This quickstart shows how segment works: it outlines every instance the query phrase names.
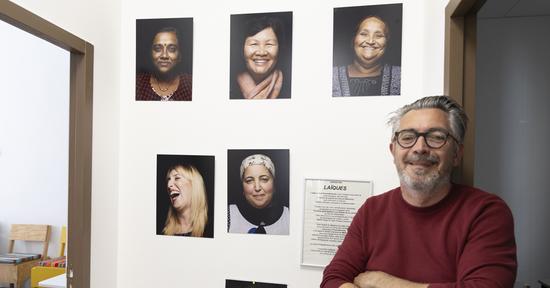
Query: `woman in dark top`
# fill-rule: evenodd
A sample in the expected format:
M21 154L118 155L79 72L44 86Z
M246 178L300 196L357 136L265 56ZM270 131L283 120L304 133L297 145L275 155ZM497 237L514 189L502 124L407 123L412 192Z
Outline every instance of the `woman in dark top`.
M276 178L275 166L271 158L263 154L253 154L243 159L240 168L240 177L242 190L241 195L243 199L236 204L230 204L228 211L228 233L266 234L285 235L289 235L289 208L280 202L275 187L275 176Z
M177 165L169 169L166 177L167 185L167 192L171 203L166 220L165 226L163 230L163 234L168 235L203 237L208 220L208 210L206 192L203 178L197 169L190 165Z
M380 17L376 16L367 16L360 21L356 28L352 44L355 55L352 63L348 65L335 67L333 69L333 96L360 96L383 95L400 95L400 66L395 66L385 63L384 58L390 42L390 33L389 28L385 21Z
M182 58L180 44L177 29L170 27L166 27L161 29L157 32L152 40L151 49L151 56L152 72L141 72L136 75L136 100L145 101L192 101L192 75L180 72L181 58Z

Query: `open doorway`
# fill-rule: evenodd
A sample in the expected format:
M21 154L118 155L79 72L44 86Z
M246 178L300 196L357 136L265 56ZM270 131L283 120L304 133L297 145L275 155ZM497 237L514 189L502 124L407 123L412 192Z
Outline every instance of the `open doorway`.
M11 44L0 46L0 75L3 91L0 96L0 253L8 253L8 236L12 224L46 224L51 226L48 257L57 257L59 252L61 228L67 225L69 146L69 79L70 53L5 22L0 21L0 38ZM42 251L42 244L30 242L26 245L18 244L15 251L37 253Z
M0 20L61 48L70 53L69 68L68 130L68 141L67 210L68 238L67 251L68 260L67 273L67 287L90 287L90 241L91 199L91 163L92 141L92 103L93 49L92 45L32 13L9 1L0 1ZM12 49L17 52L17 43L5 42L13 44ZM15 53L13 57L25 57ZM20 87L24 89L28 87Z
M469 177L463 178L464 182L494 193L504 199L510 207L514 216L518 261L517 287L539 287L539 280L550 279L550 266L546 264L550 258L550 233L546 219L550 217L547 206L550 201L550 192L547 183L547 165L550 161L550 151L545 147L550 138L548 126L550 105L550 87L549 83L550 49L550 2L529 0L498 1L494 0L467 1L451 0L446 10L446 92L462 102L473 119L470 124L474 131L470 134L471 142L466 153L470 156L463 169Z

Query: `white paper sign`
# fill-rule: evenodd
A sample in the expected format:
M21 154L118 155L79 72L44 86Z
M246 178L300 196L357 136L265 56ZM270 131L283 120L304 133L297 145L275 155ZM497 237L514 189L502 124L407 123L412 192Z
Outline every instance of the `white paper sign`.
M372 181L364 181L326 180L316 179L305 179L305 198L304 219L303 240L302 265L322 267L326 266L332 259L335 254L338 247L341 243L354 216L366 199L372 195Z

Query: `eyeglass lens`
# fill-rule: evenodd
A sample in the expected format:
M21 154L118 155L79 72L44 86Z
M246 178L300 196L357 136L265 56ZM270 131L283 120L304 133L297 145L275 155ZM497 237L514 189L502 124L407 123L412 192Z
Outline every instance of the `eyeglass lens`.
M449 134L445 132L437 130L434 130L422 133L412 130L404 130L397 133L397 140L398 144L405 148L409 148L415 145L419 137L423 136L426 144L431 148L439 148L443 146L446 142L447 138Z

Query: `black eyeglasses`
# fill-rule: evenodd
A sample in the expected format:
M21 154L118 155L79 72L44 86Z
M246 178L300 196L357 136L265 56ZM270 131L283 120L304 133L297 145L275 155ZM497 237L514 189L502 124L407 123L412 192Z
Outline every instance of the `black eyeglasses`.
M447 131L440 129L433 129L426 132L421 133L411 129L395 132L395 139L399 145L403 148L410 148L414 146L420 136L423 136L425 142L427 146L433 149L438 149L445 145L449 137L459 143L458 140Z

